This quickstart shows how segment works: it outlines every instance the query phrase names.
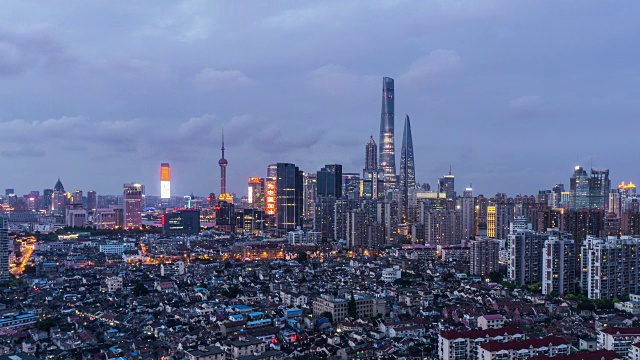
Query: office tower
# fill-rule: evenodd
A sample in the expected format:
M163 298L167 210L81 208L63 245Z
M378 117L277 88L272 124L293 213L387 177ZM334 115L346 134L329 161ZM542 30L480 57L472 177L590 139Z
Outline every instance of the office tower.
M382 170L384 175L385 190L390 189L395 187L397 183L395 160L394 129L394 79L387 77L383 77L383 90L380 129L379 154L378 161L379 161L378 168Z
M532 225L526 222L526 219L519 219L512 224L510 233L508 236L508 272L507 274L509 281L517 285L529 285L539 283L542 278L542 252L544 245L544 241L549 237L545 234L539 233L531 230Z
M609 178L609 169L605 169L591 168L591 175L589 179L589 208L600 209L608 209L608 201L611 184Z
M582 248L582 265L581 282L584 292L585 288L589 299L607 299L622 298L630 294L637 294L640 289L638 268L640 255L640 239L628 236L600 238L593 236L588 236Z
M296 230L297 227L302 227L303 221L303 174L298 167L290 163L277 163L276 196L276 209L275 213L276 217L276 228L280 234L284 234L290 231Z
M449 173L442 178L439 179L439 193L446 193L446 199L450 200L455 199L456 195L455 190L455 178L452 174L450 169Z
M0 282L7 281L9 280L9 247L8 224L8 218L5 216L0 216Z
M171 197L170 186L171 175L169 163L161 163L160 172L160 189L161 199L168 199Z
M490 273L499 271L500 240L498 240L487 238L480 238L470 242L470 273L476 275L484 275L486 278Z
M54 187L52 196L51 201L51 213L56 219L59 224L64 222L65 209L68 201L65 190L59 178Z
M365 165L364 170L376 170L378 167L377 146L372 136L371 135L370 140L366 143Z
M226 183L226 168L228 164L228 162L225 158L224 154L225 150L224 143L224 134L222 131L222 141L221 152L222 156L218 163L219 163L220 169L220 195L221 199L227 194ZM226 200L228 199L223 199Z
M585 209L589 208L589 193L590 183L589 178L586 171L580 166L576 166L574 169L574 173L570 180L570 197L569 201L570 205L570 209L574 210Z
M11 195L14 195L15 194L15 190L12 188L6 188L5 190L5 194L7 197Z
M73 204L78 205L82 205L83 203L83 192L80 190L76 190L73 196Z
M472 194L472 188L466 188L460 201L461 207L461 211L462 239L467 240L472 239L476 235L475 232L476 231L475 226L475 199Z
M89 190L87 193L87 209L89 210L93 210L97 209L97 198L96 191L92 190Z
M342 198L342 166L337 164L327 165L317 172L317 194L315 207L314 226L315 231L321 232L322 238L326 238L333 239L335 232L335 208L336 200Z
M342 165L336 164L331 165L325 165L321 170L317 172L317 196L332 196L336 198L342 198Z
M550 191L552 192L549 204L549 206L553 208L557 208L561 207L562 194L565 190L564 189L564 184L555 184L552 190Z
M44 189L41 203L41 207L40 210L44 210L48 212L50 212L52 207L52 199L54 191L53 189Z
M624 181L617 187L620 193L621 205L621 212L638 211L638 201L636 189L636 185L630 181L627 185Z
M216 220L216 229L225 232L235 232L236 222L235 209L234 204L229 202L223 201L219 201L215 208Z
M277 164L269 164L267 168L267 174L266 181L276 181L277 179Z
M248 203L251 208L264 211L265 209L265 179L258 177L250 177L248 180Z
M542 293L548 295L552 294L563 295L575 292L575 264L576 258L575 245L569 233L562 233L556 230L550 232L550 236L544 243L542 266Z
M317 194L317 173L304 173L303 186L303 216L305 220L313 220L315 216L315 205Z
M142 185L134 183L123 184L123 226L125 229L140 228L142 224L142 216L143 202Z
M354 200L359 200L360 196L360 177L358 173L342 173L342 196Z
M178 211L170 212L162 215L162 222L163 234L174 235L197 235L200 231L200 210L180 210Z
M402 193L402 203L401 205L402 219L403 223L408 221L409 197L409 192L415 189L415 173L414 156L410 120L408 115L406 115L405 120L402 145L401 154L401 158L399 180L399 186Z

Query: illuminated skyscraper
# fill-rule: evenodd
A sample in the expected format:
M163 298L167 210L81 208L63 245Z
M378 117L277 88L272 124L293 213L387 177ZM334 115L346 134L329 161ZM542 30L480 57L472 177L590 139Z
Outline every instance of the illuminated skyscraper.
M455 190L455 178L452 174L450 168L449 174L443 176L445 177L439 179L439 193L446 193L446 199L450 200L455 199L456 195Z
M304 190L303 199L303 215L304 219L314 219L315 213L315 205L317 193L317 173L304 173L303 178L303 192Z
M136 228L140 228L142 224L143 193L141 184L130 183L123 185L123 218L124 222L123 227L127 229Z
M384 176L384 182L387 189L394 188L397 184L397 180L395 160L394 129L394 79L384 76L383 81L382 108L381 113L379 151L379 169L383 170Z
M412 138L410 120L408 115L406 115L405 120L401 154L401 159L399 181L399 186L402 193L402 218L406 223L409 204L409 193L412 189L415 190L415 175L414 156Z
M265 209L265 179L258 177L250 177L248 180L248 203L251 208L264 211Z
M59 223L61 223L64 221L65 209L68 201L65 190L59 178L54 187L51 199L50 200L51 208L51 212Z
M170 192L170 165L167 163L163 163L161 164L160 175L161 197L163 199L168 199L171 197Z
M224 143L224 134L222 131L222 146L221 148L222 156L218 163L219 163L220 169L220 184L221 188L220 195L222 198L226 193L227 195L226 182L226 168L228 164L228 162L225 158L224 154L225 150Z

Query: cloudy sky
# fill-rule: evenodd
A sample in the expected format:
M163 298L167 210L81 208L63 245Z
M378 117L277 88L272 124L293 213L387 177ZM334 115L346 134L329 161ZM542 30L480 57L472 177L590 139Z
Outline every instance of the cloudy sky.
M225 127L229 190L245 194L247 176L265 176L268 163L293 162L306 171L316 171L325 163L342 163L346 172L362 172L365 144L371 133L378 142L382 76L396 78L396 144L401 143L403 114L411 115L418 182L433 183L452 166L459 190L472 181L475 193L529 194L569 180L574 165L609 167L613 182L640 181L638 138L640 106L640 25L640 2L564 1L287 1L81 1L7 1L0 9L0 187L13 187L19 193L53 187L58 175L67 189L97 190L99 194L118 194L124 181L146 183L148 194L159 194L159 166L162 161L172 164L173 195L219 193L220 132Z

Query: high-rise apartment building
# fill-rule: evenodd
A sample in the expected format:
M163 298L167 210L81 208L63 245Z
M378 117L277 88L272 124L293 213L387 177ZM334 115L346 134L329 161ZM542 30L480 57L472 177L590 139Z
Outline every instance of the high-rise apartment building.
M472 238L476 235L475 230L475 199L473 196L471 187L465 189L462 198L460 198L461 225L462 226L461 233L463 240L468 240Z
M532 230L532 225L524 219L519 219L511 225L511 230L508 236L508 269L507 276L509 281L517 285L529 285L539 283L542 278L542 253L544 242L548 237L546 234L539 233Z
M395 160L394 125L394 79L384 76L383 81L382 108L381 113L378 167L383 171L384 177L385 189L393 189L397 184L397 180Z
M416 184L415 175L415 169L413 145L412 138L410 120L408 115L406 115L405 120L402 145L401 154L401 158L399 180L399 185L402 196L401 213L403 222L408 222L408 215L410 203L409 198L411 192L415 191Z
M575 292L575 285L576 281L575 270L575 263L576 259L575 246L570 234L557 231L548 231L549 237L546 241L545 239L542 260L542 293L549 295L553 294L562 295Z
M622 298L630 294L637 294L640 289L638 268L640 255L640 239L629 236L600 238L595 236L588 236L581 249L581 284L583 292L586 290L589 299L607 299Z
M8 224L8 218L5 216L0 216L0 282L7 281L9 280L9 247Z
M589 199L590 181L586 171L580 166L576 166L574 169L574 173L570 180L570 197L569 202L571 210L585 209L589 208Z
M500 240L498 240L487 238L480 238L470 242L470 270L471 274L488 276L490 273L499 271Z
M297 227L302 227L303 221L303 174L298 167L290 163L278 163L276 177L276 226L279 233L284 234L290 231L296 230Z
M123 227L127 229L140 228L142 224L143 194L142 184L131 183L123 184Z
M315 216L315 205L317 194L317 173L304 173L303 178L303 218L306 220L313 220Z

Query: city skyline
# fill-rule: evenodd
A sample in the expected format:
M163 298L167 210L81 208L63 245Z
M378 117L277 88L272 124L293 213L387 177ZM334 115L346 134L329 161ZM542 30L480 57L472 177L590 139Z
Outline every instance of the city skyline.
M246 177L264 176L266 165L279 162L294 163L306 172L315 172L325 164L343 164L345 172L360 172L364 162L362 149L371 134L379 132L380 78L394 77L397 114L411 113L417 182L434 185L451 164L458 184L474 183L474 194L533 194L558 182L567 186L574 166L610 168L612 185L625 181L639 182L640 171L634 166L633 130L637 111L633 101L638 96L630 74L636 73L638 49L623 40L640 31L633 25L640 6L632 2L614 9L603 4L584 4L580 8L548 1L511 3L498 1L485 4L417 3L325 4L319 3L256 5L248 12L240 12L241 3L216 5L185 2L161 6L84 4L67 8L23 2L1 10L8 20L1 32L8 46L0 68L4 109L0 116L0 129L7 139L0 147L0 163L6 171L0 187L15 188L18 194L50 188L59 176L69 189L96 190L98 194L119 194L122 184L133 181L145 184L149 194L159 194L158 163L171 163L173 194L206 194L219 188L217 162L221 127L227 132L228 192L246 194ZM78 10L95 20L91 27L73 15ZM387 19L389 26L381 30L372 19ZM112 18L125 13L118 28L113 30ZM317 41L307 42L309 33L317 37ZM547 136L531 138L533 132Z

